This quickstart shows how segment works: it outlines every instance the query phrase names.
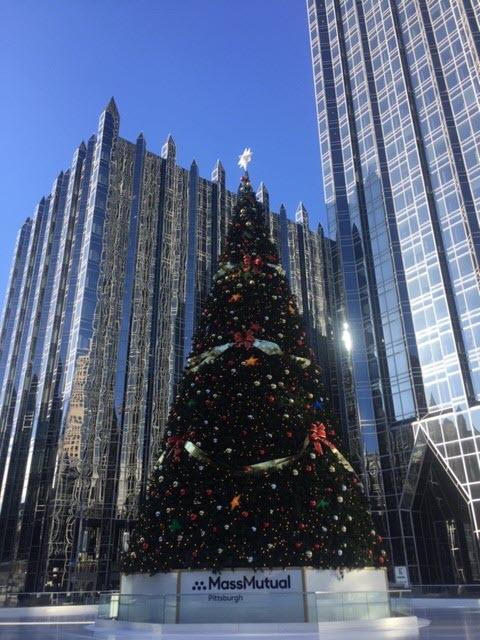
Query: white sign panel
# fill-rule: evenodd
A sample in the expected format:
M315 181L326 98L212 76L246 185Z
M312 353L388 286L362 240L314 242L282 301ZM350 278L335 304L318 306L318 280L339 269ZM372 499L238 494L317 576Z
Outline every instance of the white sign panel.
M409 583L408 570L406 566L394 566L394 576L395 584L402 585L400 586L408 587Z
M304 620L304 606L302 572L298 568L290 570L265 570L256 572L247 570L225 571L214 573L205 571L180 573L178 623L199 622L284 622Z

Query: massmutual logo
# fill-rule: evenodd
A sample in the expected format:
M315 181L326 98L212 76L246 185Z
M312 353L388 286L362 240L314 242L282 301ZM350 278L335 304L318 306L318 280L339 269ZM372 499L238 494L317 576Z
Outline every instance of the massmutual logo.
M287 590L291 589L291 577L288 573L285 577L281 578L262 577L257 575L249 576L244 575L238 579L224 579L220 576L210 576L203 579L195 580L192 586L192 591L198 592L211 591L224 591L228 590L232 591L255 590Z

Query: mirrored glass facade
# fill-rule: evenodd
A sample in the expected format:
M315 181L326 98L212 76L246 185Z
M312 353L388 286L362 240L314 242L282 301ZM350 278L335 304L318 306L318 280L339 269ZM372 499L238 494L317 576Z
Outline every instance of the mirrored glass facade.
M480 581L479 541L480 531L480 154L480 4L462 0L307 0L318 122L330 237L338 242L337 302L340 315L336 335L341 348L341 372L352 388L344 397L351 448L363 470L372 503L390 543L393 576L395 566L407 567L412 583L458 583Z
M177 166L175 143L169 135L160 155L149 152L142 134L133 144L119 136L119 115L113 99L101 115L97 134L76 150L70 170L59 175L51 191L19 232L0 331L1 404L0 413L0 583L13 591L110 589L118 586L118 557L127 540L162 433L170 402L190 348L190 339L215 272L236 197L225 185L225 172L220 162L215 165L210 181L201 177L195 161L188 170ZM299 206L295 222L287 219L284 207L280 215L270 212L268 190L261 183L257 195L266 207L269 226L280 246L313 346L323 363L331 355L326 345L331 330L327 308L330 242L309 228L307 210Z

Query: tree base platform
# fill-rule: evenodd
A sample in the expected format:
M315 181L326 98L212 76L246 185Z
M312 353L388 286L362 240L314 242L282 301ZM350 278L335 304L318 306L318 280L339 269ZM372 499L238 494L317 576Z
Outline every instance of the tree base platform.
M273 623L320 623L388 619L392 617L385 569L368 568L343 572L305 568L298 568L254 570L246 568L214 573L210 571L176 571L152 575L138 574L122 576L119 600L107 617L125 621L152 624Z

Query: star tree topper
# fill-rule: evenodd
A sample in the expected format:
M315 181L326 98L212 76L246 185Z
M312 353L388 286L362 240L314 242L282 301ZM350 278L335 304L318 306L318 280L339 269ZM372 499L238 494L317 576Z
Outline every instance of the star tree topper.
M245 148L243 154L239 156L239 160L238 165L244 169L246 172L248 164L251 161L253 153L250 148Z

